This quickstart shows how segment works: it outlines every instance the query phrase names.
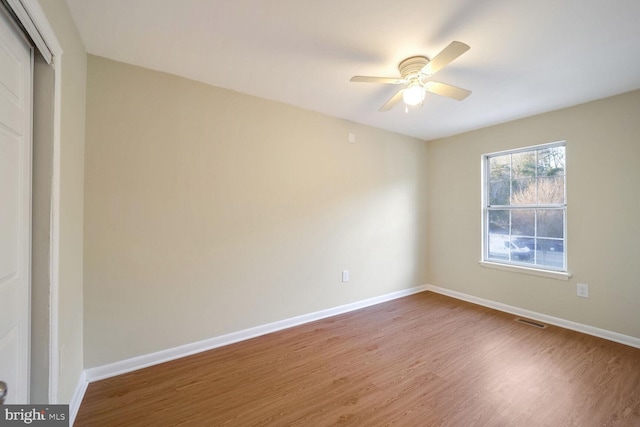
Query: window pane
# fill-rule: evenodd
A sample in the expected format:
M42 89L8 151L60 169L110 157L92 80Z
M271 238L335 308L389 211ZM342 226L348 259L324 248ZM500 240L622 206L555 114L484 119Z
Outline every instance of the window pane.
M529 248L532 253L536 248L535 244L536 246L535 238L531 237L515 237L514 242L519 246L525 246Z
M556 269L565 269L564 260L564 244L562 240L558 239L537 239L536 264L541 266L550 267Z
M488 259L507 261L509 260L509 242L508 235L500 234L490 234L488 240Z
M509 211L505 210L493 210L489 211L488 220L489 234L496 234L509 235Z
M489 158L489 185L488 190L489 204L494 205L509 205L510 187L510 169L511 155L503 155Z
M527 241L520 238L515 238L513 235L512 238L510 252L511 261L520 263L524 263L533 264L535 259L534 255L534 251L525 243ZM513 212L512 215L513 218Z
M526 246L521 244L514 239L510 239L508 235L504 234L490 234L488 242L488 258L491 259L501 261L510 261L522 263L534 263L533 251Z
M558 147L546 148L538 150L538 176L542 177L545 176L562 176L565 172L565 146L560 146Z
M511 205L524 205L535 204L537 203L536 188L536 179L520 179L518 180L513 180L512 185L512 190Z
M510 163L511 155L502 155L504 156L491 157L489 160L489 180L493 181L510 180Z
M510 185L510 181L498 181L494 182L491 182L489 186L489 201L490 205L509 205Z
M558 203L560 204L564 203L565 186L564 181L564 176L552 176L548 177L540 177L538 180L538 204L554 204Z
M562 239L550 239L538 238L536 244L537 242L537 248L539 251L560 252L564 252L564 247Z
M535 210L514 210L511 214L511 234L514 236L535 236Z
M563 210L560 209L556 210L537 210L537 236L542 237L553 237L562 239L564 236L564 215Z
M521 178L536 178L536 151L528 151L526 152L512 154L512 178L518 179Z

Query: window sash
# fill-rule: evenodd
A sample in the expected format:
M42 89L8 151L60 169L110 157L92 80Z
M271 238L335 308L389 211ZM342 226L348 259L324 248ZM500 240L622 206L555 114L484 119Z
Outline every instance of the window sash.
M490 240L492 235L498 235L501 233L491 233L489 230L489 212L493 211L506 210L486 208L484 218L483 253L483 261L515 266L520 266L548 271L567 272L567 262L566 239L567 233L566 206L560 206L552 209L562 212L562 237L555 237L540 235L538 229L538 224L537 211L552 210L549 208L519 208L507 209L510 213L516 211L533 211L536 215L533 222L534 230L533 234L512 234L513 221L510 216L509 223L509 228L503 236L508 236L508 241L514 241L526 239L533 239L535 247L531 259L524 261L515 257L509 252L507 259L496 257L490 257ZM543 249L539 249L539 244L544 241L549 242L553 241L562 243L563 247L562 254L562 266L555 266L548 264L539 264L538 251ZM546 249L545 253L553 250Z

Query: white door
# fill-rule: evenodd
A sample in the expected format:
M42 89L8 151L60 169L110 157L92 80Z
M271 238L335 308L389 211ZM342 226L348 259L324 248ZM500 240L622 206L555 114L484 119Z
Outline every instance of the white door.
M29 357L31 221L31 168L32 146L31 136L32 120L32 75L33 59L31 47L25 42L0 10L0 380L8 384L8 395L5 403L24 404L29 403Z

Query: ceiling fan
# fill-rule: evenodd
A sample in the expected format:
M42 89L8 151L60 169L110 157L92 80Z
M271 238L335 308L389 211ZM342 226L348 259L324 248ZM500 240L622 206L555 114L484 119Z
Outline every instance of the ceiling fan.
M398 66L401 77L385 77L353 76L349 81L354 82L360 82L390 84L404 84L404 88L400 90L381 107L379 111L388 111L402 99L407 106L414 106L421 105L425 97L425 92L429 92L461 101L470 95L471 91L435 81L428 80L431 76L471 48L467 45L458 41L453 41L432 59L422 56L413 56L402 61Z

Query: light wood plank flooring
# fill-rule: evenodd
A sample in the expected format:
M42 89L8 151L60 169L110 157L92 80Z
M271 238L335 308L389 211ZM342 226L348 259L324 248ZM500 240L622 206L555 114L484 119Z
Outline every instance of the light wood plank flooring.
M385 426L640 426L640 350L553 326L540 329L514 321L514 316L428 292L415 295L243 342L90 384L76 420L76 426Z

